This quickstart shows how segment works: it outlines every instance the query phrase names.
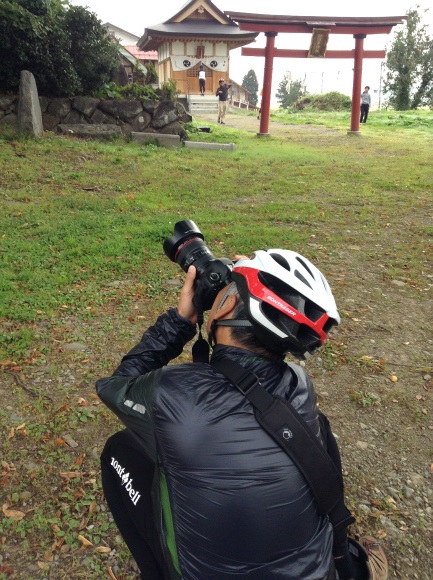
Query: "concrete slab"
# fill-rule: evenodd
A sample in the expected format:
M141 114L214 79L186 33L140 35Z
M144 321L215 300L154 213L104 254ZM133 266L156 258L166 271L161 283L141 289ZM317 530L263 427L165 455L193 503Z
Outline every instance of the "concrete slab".
M187 141L186 140L185 145L186 148L195 149L219 150L229 150L233 151L237 148L234 143L229 143L225 144L219 143L199 142Z
M155 133L131 132L131 139L137 143L144 144L155 143L162 147L170 148L171 147L181 147L180 136L178 135Z
M108 139L115 136L122 136L121 128L119 126L110 124L102 125L80 124L61 124L57 126L57 132L61 134L69 135L77 137L81 137L97 139Z

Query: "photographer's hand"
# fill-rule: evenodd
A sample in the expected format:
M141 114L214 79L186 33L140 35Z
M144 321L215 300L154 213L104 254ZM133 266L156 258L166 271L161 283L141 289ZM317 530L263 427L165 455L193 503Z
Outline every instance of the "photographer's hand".
M193 303L194 291L195 293L194 285L196 274L196 270L195 266L190 266L187 273L184 285L181 292L177 309L179 315L184 318L189 319L193 324L197 324L197 311Z

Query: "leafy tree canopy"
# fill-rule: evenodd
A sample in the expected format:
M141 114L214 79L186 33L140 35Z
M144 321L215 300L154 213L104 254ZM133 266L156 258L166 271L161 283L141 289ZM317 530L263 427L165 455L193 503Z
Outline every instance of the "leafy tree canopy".
M387 54L386 63L387 70L384 85L384 93L389 95L389 104L397 110L415 109L422 105L433 106L433 42L428 32L427 26L423 24L421 16L417 9L412 9L407 14L407 20L401 29L396 32L390 49Z
M258 99L258 82L256 74L254 70L250 69L244 77L242 82L242 86L250 92L249 98L248 99L250 104L257 105Z
M291 106L300 98L306 94L306 92L301 81L299 80L291 81L291 73L287 72L282 81L279 83L277 92L276 93L276 98L280 105L280 107L285 109Z
M66 96L91 93L111 78L111 74L118 66L118 53L116 43L107 36L105 29L95 15L82 7L70 6L66 0L1 0L0 5L0 85L4 91L14 92L18 90L21 70L28 70L34 74L39 93L49 96Z

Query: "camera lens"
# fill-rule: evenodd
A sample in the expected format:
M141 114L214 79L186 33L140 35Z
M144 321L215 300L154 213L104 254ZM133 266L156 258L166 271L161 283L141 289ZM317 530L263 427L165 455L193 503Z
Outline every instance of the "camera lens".
M164 252L170 260L177 263L186 273L190 265L194 265L196 269L195 292L193 301L200 313L210 309L218 292L231 281L231 271L233 263L226 258L216 259L204 241L204 237L194 222L189 219L175 223L174 234L165 240L163 246Z
M189 219L175 223L174 234L165 240L163 247L165 253L170 260L176 263L186 272L190 265L194 264L200 273L201 265L215 259L211 252L204 241L204 237L195 223Z

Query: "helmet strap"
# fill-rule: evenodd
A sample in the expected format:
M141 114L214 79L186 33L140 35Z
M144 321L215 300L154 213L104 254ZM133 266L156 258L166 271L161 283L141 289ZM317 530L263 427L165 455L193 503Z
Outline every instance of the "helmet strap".
M209 344L203 337L201 328L203 324L203 312L198 312L198 320L197 322L199 330L198 338L194 344L192 348L192 355L194 363L209 363L209 354L210 348Z
M216 335L215 331L217 326L234 327L239 327L248 328L253 327L253 324L249 321L245 319L225 319L221 320L213 320L211 324L211 329L208 335L208 341L211 347L216 343Z

